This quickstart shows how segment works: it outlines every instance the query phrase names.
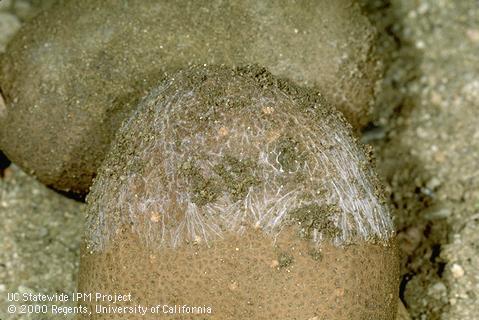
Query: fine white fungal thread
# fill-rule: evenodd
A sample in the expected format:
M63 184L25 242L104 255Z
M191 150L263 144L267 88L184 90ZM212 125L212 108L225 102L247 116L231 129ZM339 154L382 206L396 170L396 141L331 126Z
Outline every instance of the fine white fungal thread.
M295 103L291 97L275 87L258 95L254 86L241 97L249 103L241 110L211 106L204 112L196 114L200 84L182 89L175 88L175 82L181 80L181 74L152 92L120 130L119 137L141 137L137 142L130 138L124 150L126 164L120 172L108 172L110 159L94 184L88 210L87 227L87 241L91 251L102 250L123 225L129 225L147 245L176 247L185 242L209 243L231 232L240 234L250 227L262 230L273 237L277 236L285 225L292 222L290 214L293 210L312 205L337 208L330 219L339 232L330 240L337 246L363 239L389 239L394 231L388 208L380 199L375 191L372 173L366 158L347 128L334 116L315 119L294 108ZM197 201L193 181L181 172L192 165L205 180L211 178L221 182L216 167L225 163L225 155L253 168L246 175L253 177L257 183L248 184L240 198L236 197L226 187L218 192L215 197L203 203ZM319 244L329 236L324 231L316 228L311 233L312 240ZM225 104L232 103L240 97L225 94L221 99ZM292 158L284 159L288 151L284 144L293 149ZM225 86L246 85L238 79ZM211 185L205 184L206 192Z

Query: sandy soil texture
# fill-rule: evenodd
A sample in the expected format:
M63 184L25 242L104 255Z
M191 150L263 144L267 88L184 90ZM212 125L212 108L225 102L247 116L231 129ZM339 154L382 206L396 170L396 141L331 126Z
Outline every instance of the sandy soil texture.
M366 10L383 34L382 50L389 59L387 73L383 83L377 107L378 117L374 125L364 136L364 140L374 145L380 174L386 180L396 212L396 222L402 253L402 270L401 297L413 319L479 319L479 313L479 245L479 214L479 163L478 159L479 141L478 110L479 84L479 8L476 1L364 1Z
M57 292L72 293L76 288L76 282L78 266L80 240L83 222L80 210L83 204L67 198L45 187L12 165L3 171L0 183L0 319L38 319L38 315L27 316L18 314L12 315L7 314L7 306L13 304L7 301L7 292L18 292L22 294L36 293L51 294Z
M376 119L364 133L362 140L374 146L378 170L386 184L394 207L402 259L402 279L400 296L411 319L469 320L479 319L479 149L479 105L479 8L475 0L454 1L438 0L361 0L364 10L382 34L381 48L386 58L386 72L376 107ZM6 315L6 292L70 292L75 289L79 244L82 222L80 211L82 204L69 200L39 184L12 165L0 177L0 319L30 319ZM0 52L22 21L31 14L29 1L1 0L0 5Z

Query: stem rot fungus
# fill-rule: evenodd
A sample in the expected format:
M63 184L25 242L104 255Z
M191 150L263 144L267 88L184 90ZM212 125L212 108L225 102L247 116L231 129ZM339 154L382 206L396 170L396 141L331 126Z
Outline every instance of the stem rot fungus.
M225 64L232 67L248 64L258 64L264 66L275 75L288 78L302 86L320 88L326 98L337 106L352 124L361 127L368 123L368 114L373 101L375 85L381 74L381 62L375 51L375 30L353 0L288 1L156 0L128 1L66 0L57 2L24 24L10 43L0 62L0 86L6 101L6 112L0 112L0 147L11 160L45 184L59 190L81 195L88 193L91 184L117 130L142 97L162 79L167 78L186 65Z
M276 78L260 67L229 68L222 66L200 66L180 71L151 91L121 128L88 198L87 232L82 252L79 290L87 292L131 292L135 303L150 306L160 303L212 307L211 319L394 319L397 308L398 267L392 221L371 164L342 116L317 93ZM116 319L113 315L98 313L94 319ZM175 314L173 318L193 318L199 315Z

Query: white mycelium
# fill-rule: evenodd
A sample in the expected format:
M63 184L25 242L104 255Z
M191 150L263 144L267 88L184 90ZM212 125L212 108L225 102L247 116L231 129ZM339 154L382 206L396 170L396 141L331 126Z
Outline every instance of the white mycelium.
M91 250L101 250L123 225L130 226L147 244L155 246L177 246L185 242L210 242L231 232L240 234L248 227L257 228L274 237L288 224L297 224L314 242L329 240L338 245L364 239L388 240L394 232L388 209L375 189L377 185L368 161L349 130L337 113L319 102L301 108L297 99L274 85L264 86L247 76L232 76L227 82L205 71L204 80L188 81L189 72L178 73L173 79L152 91L121 129L117 141L92 190L88 212L88 242ZM305 208L320 210L312 215L311 220L295 221L294 213ZM317 227L317 214L323 214L322 225L328 225L327 230ZM219 90L206 100L210 88Z

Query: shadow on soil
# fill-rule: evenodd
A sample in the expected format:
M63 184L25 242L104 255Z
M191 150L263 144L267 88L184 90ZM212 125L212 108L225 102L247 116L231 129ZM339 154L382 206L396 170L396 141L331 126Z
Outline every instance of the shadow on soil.
M387 186L394 214L401 257L401 278L399 295L414 320L423 317L433 320L439 319L448 307L445 303L433 298L428 298L428 289L441 280L446 264L440 257L441 250L448 241L450 227L445 219L433 215L441 205L435 197L434 188L428 183L432 177L428 176L423 163L411 154L411 147L400 138L406 130L411 130L406 121L397 121L400 117L406 120L410 117L413 110L418 107L419 98L404 89L421 75L420 66L422 56L414 47L411 40L403 36L403 19L394 7L391 1L385 0L376 1L370 0L360 0L362 8L379 31L379 41L378 48L385 59L385 76L378 97L374 119L384 118L385 122L375 121L363 133L363 141L374 146L377 157L378 172ZM430 299L424 304L424 299Z

